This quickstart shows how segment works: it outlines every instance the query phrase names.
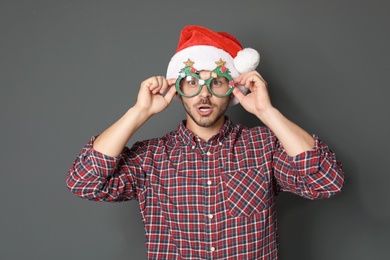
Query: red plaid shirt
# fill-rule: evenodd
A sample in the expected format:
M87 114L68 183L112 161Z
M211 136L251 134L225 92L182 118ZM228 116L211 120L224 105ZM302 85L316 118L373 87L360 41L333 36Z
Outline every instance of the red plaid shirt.
M109 157L94 150L92 146L94 138L84 148L68 174L67 183L70 190L79 196L90 200L101 201L121 201L135 199L139 201L142 217L145 224L147 253L150 259L278 259L277 228L275 206L275 195L279 190L292 192L309 199L327 198L339 192L343 184L343 171L334 154L316 137L315 147L310 151L291 157L287 155L272 132L264 127L248 128L233 124L228 118L225 124L216 135L207 142L200 140L181 123L176 131L171 132L161 138L138 142L130 149L126 147L118 157Z

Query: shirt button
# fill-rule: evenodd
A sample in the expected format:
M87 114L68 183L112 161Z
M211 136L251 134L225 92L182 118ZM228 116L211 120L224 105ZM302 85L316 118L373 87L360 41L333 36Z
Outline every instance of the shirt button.
M195 146L192 146L191 149L194 150L195 148Z
M210 249L212 253L213 252L216 250L215 247L211 247Z
M210 156L212 154L209 152L207 152L207 156Z
M207 182L208 185L211 185L212 183L211 179L210 181L209 179Z
M208 216L209 219L212 219L213 217L212 213L211 215L210 213Z
M219 145L222 146L222 142L219 142Z

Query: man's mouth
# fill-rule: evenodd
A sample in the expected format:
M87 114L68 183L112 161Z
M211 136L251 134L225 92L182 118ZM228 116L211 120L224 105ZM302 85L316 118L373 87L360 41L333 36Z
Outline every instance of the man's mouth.
M202 106L198 108L200 111L207 111L211 109L211 108L207 106L208 107Z
M210 115L212 112L213 111L211 106L210 106L201 105L200 107L199 105L197 109L199 113L200 114L204 116Z

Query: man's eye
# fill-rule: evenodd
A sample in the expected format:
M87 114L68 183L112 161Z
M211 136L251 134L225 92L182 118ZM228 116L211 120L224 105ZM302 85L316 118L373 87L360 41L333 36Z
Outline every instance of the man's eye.
M197 83L197 81L195 80L190 80L186 82L190 85L196 85Z
M223 84L222 81L216 79L212 81L212 84L215 86L221 86Z
M195 77L189 76L187 76L186 79L187 85L197 85L198 81Z

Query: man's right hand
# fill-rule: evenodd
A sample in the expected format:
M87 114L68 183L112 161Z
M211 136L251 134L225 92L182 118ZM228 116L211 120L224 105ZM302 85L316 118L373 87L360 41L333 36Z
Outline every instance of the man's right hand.
M120 154L124 147L131 137L146 120L153 115L163 111L171 102L176 92L175 87L171 87L175 84L175 79L166 80L163 76L155 76L157 77L152 77L142 82L138 95L136 104L132 107L118 120L101 134L98 136L93 145L94 149L109 156L116 156Z
M139 111L143 111L148 117L161 112L168 107L172 100L176 92L176 90L174 86L176 79L166 79L162 76L155 76L149 78L142 82L135 106Z

